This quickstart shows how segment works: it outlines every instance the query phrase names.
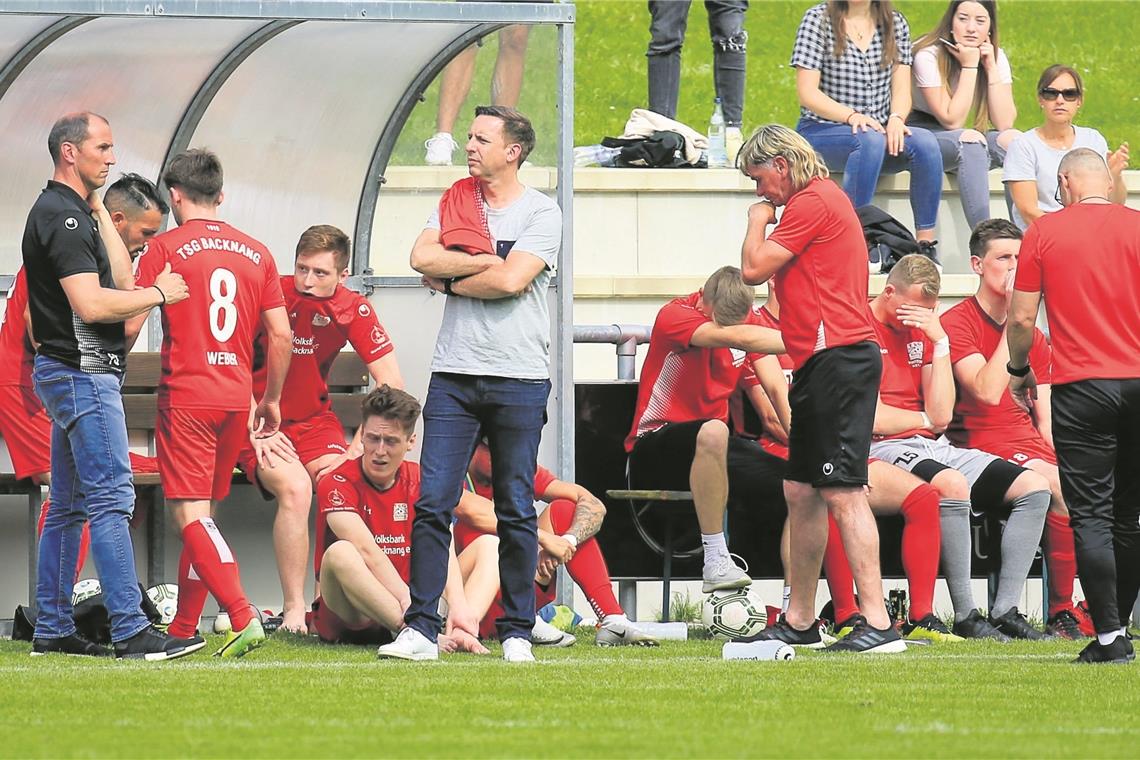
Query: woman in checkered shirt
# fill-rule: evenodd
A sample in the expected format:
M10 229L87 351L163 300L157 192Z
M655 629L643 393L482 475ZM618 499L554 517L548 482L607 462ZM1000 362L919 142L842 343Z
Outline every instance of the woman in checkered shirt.
M936 138L929 130L905 124L911 107L911 44L908 24L902 14L894 10L889 0L832 1L813 6L802 17L790 62L797 70L797 89L802 113L797 129L823 158L830 170L843 173L843 188L857 208L870 204L881 172L911 171L910 195L916 230L922 253L937 261L935 230L943 173L942 157Z

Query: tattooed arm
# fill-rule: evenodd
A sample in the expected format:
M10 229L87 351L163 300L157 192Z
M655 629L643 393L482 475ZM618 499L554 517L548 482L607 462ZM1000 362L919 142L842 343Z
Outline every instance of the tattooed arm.
M593 536L600 530L606 511L604 504L595 496L585 488L576 484L556 480L551 482L544 493L537 495L544 501L551 502L557 499L565 499L575 502L575 510L570 528L567 532L575 536L579 545Z

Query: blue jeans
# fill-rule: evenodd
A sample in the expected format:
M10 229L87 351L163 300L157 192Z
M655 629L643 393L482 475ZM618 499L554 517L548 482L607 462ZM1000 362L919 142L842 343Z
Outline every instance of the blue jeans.
M36 597L37 613L35 637L49 639L69 636L75 631L71 598L83 522L90 522L91 550L111 622L111 639L116 642L130 638L150 624L143 614L129 526L135 499L119 374L87 374L48 357L36 356L33 376L35 389L53 423L51 437L51 506L40 538Z
M843 188L856 208L871 204L880 173L896 173L909 169L911 173L910 197L916 230L929 230L935 228L943 176L942 153L936 138L929 130L919 127L910 127L912 134L905 139L903 152L896 156L887 155L885 135L871 130L852 133L851 127L843 124L823 123L801 119L796 129L821 156L830 170L843 173Z
M487 436L492 462L492 480L496 515L498 522L500 587L503 615L496 623L500 640L518 636L529 641L535 618L534 578L538 552L534 484L538 449L551 382L433 372L423 411L423 438L420 497L416 503L412 535L410 605L405 616L406 624L434 641L442 627L437 608L446 581L452 517L459 499L471 457L481 434Z

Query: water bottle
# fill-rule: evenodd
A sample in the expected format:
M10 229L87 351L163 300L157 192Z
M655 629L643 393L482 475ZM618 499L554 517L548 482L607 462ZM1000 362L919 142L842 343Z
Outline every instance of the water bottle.
M718 96L714 102L714 110L708 126L708 167L728 167L729 161L726 150L725 133L726 129L721 100Z
M639 621L635 624L642 632L656 637L661 640L679 640L683 641L688 639L688 624L683 622L643 622Z
M722 649L722 660L746 660L785 661L795 659L795 651L790 645L779 641L758 641L749 643L737 642L726 642Z
M598 166L609 167L616 166L616 160L622 148L611 148L598 144L585 146L578 146L574 148L574 163L576 167Z

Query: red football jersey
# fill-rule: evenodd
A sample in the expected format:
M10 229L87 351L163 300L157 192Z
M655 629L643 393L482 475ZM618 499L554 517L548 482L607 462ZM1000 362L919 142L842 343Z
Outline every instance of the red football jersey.
M702 325L712 321L697 308L699 292L686 297L674 299L660 310L654 324L648 351L642 368L636 408L632 428L625 441L625 449L630 452L637 437L671 423L716 419L728 421L728 399L738 384L747 356L746 352L727 348L699 348L688 345L692 335Z
M0 385L6 386L17 385L32 387L32 373L35 353L27 337L27 326L23 316L28 304L28 290L25 271L22 266L17 273L15 281L6 303L3 324L0 328L0 357L4 357L0 364Z
M317 483L318 516L316 549L314 565L318 578L324 551L339 538L329 527L325 516L332 512L353 512L359 515L371 532L377 545L387 556L403 580L408 583L410 577L410 556L412 548L412 526L415 512L414 506L420 494L421 478L419 464L405 460L398 468L395 481L388 490L381 490L372 484L363 474L360 457L346 461Z
M933 363L933 344L921 330L911 328L896 331L876 319L867 306L867 314L875 330L882 355L882 375L880 387L880 396L883 403L894 407L917 412L924 411L922 396L922 368ZM921 436L931 438L935 437L931 431L919 428L888 436L874 436L875 440Z
M265 246L222 221L193 219L152 239L139 262L136 285L148 288L169 261L173 271L183 276L190 291L189 299L162 308L162 371L158 392L158 408L194 408L232 411L248 409L252 393L253 344L262 311L284 305L275 262Z
M955 446L988 450L995 444L1003 444L1015 440L1040 437L1030 415L1015 403L1007 387L999 404L994 406L981 403L968 393L960 390L957 396L953 420L946 435ZM994 353L1003 339L1003 326L995 322L983 309L975 297L970 297L950 309L941 316L941 322L950 339L951 361L955 363L972 354L979 354L987 361ZM1033 344L1030 354L1030 363L1040 384L1050 384L1050 348L1042 332L1035 329Z
M781 305L781 329L786 349L796 370L816 353L826 349L874 340L875 332L864 307L869 293L866 244L861 224L847 196L832 180L816 178L791 198L769 239L791 252L795 257L775 274L775 290Z
M1052 378L1054 385L1089 379L1119 379L1140 378L1140 212L1117 204L1076 204L1039 218L1029 227L1021 246L1015 283L1016 290L1044 293L1053 353Z
M392 352L394 347L388 335L380 323L374 309L365 297L340 285L331 297L320 298L298 292L292 275L279 278L293 333L292 357L285 383L281 404L282 421L303 421L330 408L327 380L332 363L346 343L350 344L362 360L367 364ZM264 392L267 373L265 362L267 340L263 327L258 333L254 357L254 373L253 388L255 398L260 398Z
M788 448L786 444L772 437L766 428L759 435L760 445L769 453L786 460L788 456ZM780 330L780 321L764 306L753 306L754 322L761 326ZM751 361L746 361L743 373L739 384L740 394L734 394L734 399L738 396L744 396L743 390L759 385L759 381L753 370ZM790 389L793 379L793 361L786 353L777 356L787 382ZM750 400L746 397L741 399L741 404L751 404Z

